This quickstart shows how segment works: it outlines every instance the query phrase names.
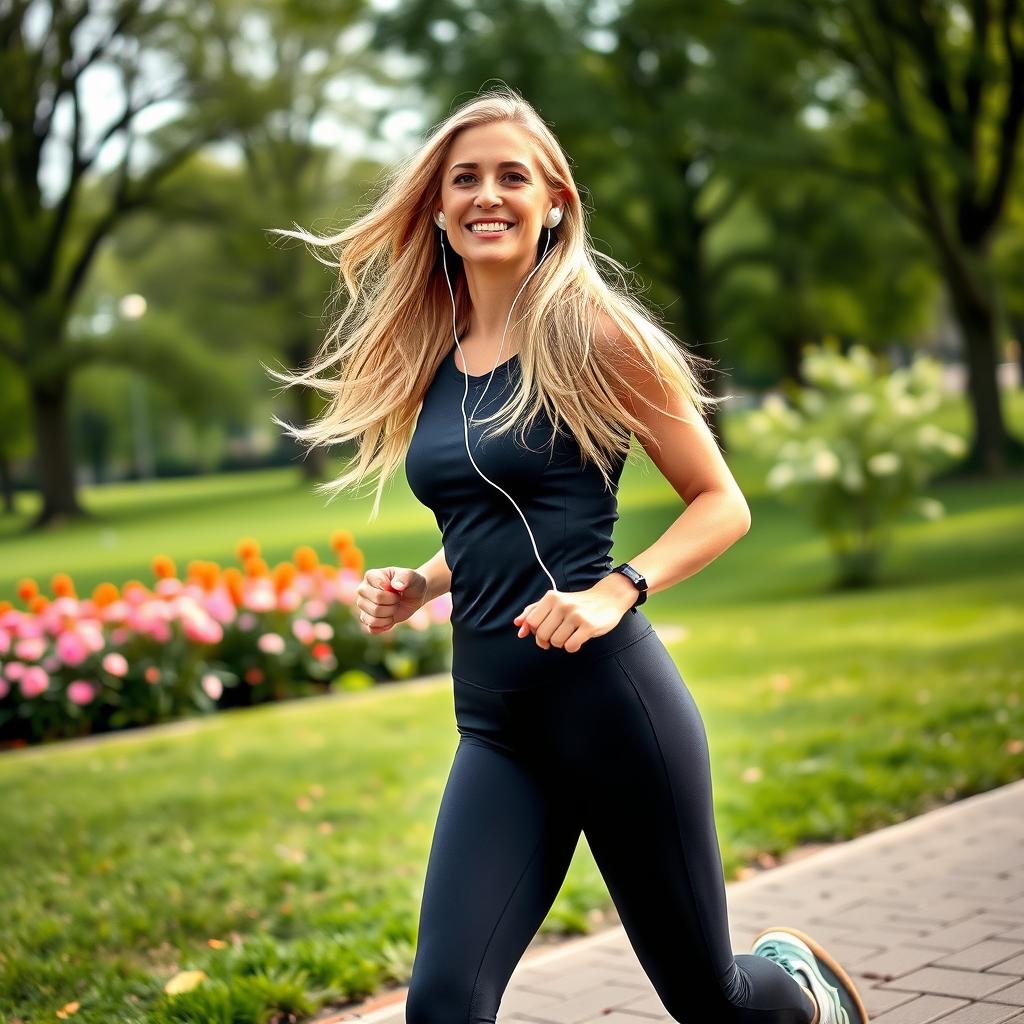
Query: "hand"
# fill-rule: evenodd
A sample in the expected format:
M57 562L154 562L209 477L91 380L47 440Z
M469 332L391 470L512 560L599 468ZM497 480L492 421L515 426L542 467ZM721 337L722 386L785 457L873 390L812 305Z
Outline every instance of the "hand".
M571 653L577 652L587 640L610 632L639 597L639 593L630 581L618 573L612 573L587 590L569 593L550 590L538 601L528 605L513 621L520 626L518 636L522 639L532 631L535 635L537 645L545 649L555 645Z
M397 623L407 620L422 606L426 593L427 580L424 576L412 569L396 567L388 567L368 570L358 588L355 604L359 612L360 629L370 634L380 633L389 630Z

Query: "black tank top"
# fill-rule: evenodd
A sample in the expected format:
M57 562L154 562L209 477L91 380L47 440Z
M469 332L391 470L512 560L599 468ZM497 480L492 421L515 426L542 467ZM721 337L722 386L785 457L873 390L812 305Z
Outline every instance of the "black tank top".
M520 639L514 617L552 588L539 563L522 519L509 499L479 475L467 455L462 408L466 377L456 364L453 344L427 390L405 460L406 477L415 497L433 512L442 536L446 561L452 572L453 675L485 688L504 691L523 689L557 678L561 671L595 657L606 656L652 631L643 610L630 609L610 632L586 641L577 652L538 646L533 632ZM518 353L498 366L487 386L489 374L469 378L466 412L470 418L469 441L479 469L513 497L530 525L541 558L563 593L588 589L611 569L612 528L617 519L617 491L625 457L618 456L612 467L613 492L606 491L601 473L592 462L584 463L578 444L563 426L550 449L553 425L543 409L526 435L527 449L516 443L517 424L504 435L480 441L484 428L473 422L473 410L486 387L475 416L478 420L497 411L521 378Z

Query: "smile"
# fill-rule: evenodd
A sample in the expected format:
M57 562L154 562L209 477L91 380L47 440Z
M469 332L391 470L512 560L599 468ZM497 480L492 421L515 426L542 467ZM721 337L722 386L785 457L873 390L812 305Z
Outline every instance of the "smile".
M474 225L468 225L467 227L470 232L476 235L491 236L495 237L512 230L515 226L514 224L506 224L502 222L481 222Z

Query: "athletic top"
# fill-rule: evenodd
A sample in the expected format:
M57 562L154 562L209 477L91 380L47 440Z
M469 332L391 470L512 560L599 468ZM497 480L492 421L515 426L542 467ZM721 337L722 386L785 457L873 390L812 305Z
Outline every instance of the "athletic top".
M610 632L587 640L577 652L539 646L532 632L520 639L514 617L552 588L538 561L522 517L508 498L480 476L467 455L462 405L466 384L452 345L427 389L405 460L406 477L417 500L432 510L442 534L445 557L452 574L453 675L484 688L503 691L525 689L558 675L559 670L617 650L651 632L652 626L641 609L630 609ZM516 443L517 423L505 435L479 440L485 428L470 420L469 441L479 469L512 496L528 522L541 558L563 593L588 589L611 570L612 528L617 520L618 485L625 458L619 453L612 466L613 492L606 491L599 469L589 460L584 467L579 443L562 427L550 452L549 447L554 427L543 409L526 435L527 449ZM477 420L497 411L522 377L517 353L496 368L488 386L488 374L470 377L465 413L470 417L485 386L487 391L476 412Z

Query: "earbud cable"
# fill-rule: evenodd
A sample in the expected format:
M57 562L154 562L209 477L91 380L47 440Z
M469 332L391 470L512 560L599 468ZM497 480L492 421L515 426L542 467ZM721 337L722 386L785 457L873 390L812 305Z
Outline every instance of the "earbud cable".
M530 537L536 559L551 582L551 589L557 592L558 588L554 578L541 559L534 536L522 511L511 495L483 473L475 461L470 446L468 420L466 414L465 403L469 390L469 379L468 370L463 368L465 389L461 405L464 424L464 431L466 451L473 466L481 477L507 497L519 513ZM473 410L474 415L499 365L511 316L515 303L532 276L540 268L549 246L552 230L548 228L547 240L541 257L536 266L527 277L511 304L496 362L489 375L488 380ZM440 228L441 235L442 256L445 274L451 298L453 317L453 334L458 352L462 353L457 332L455 298L448 272L444 242L444 230ZM464 368L466 364L463 358Z

